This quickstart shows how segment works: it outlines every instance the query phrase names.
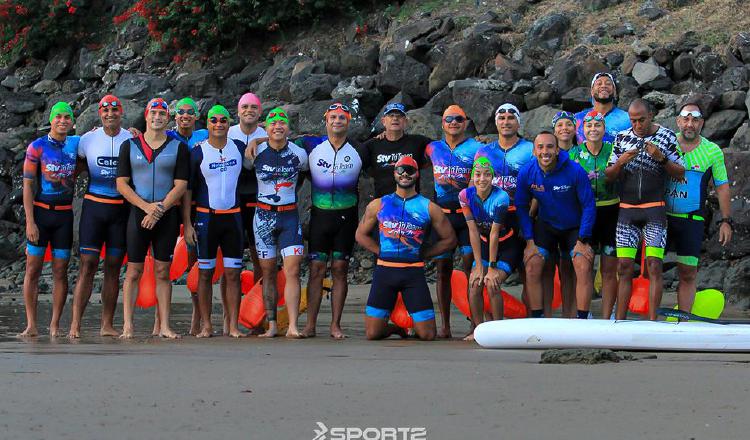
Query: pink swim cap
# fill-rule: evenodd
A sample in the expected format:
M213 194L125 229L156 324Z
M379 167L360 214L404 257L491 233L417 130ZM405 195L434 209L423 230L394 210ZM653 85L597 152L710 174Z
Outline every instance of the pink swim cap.
M250 105L254 104L258 106L260 111L262 112L262 107L260 99L256 95L252 93L245 93L240 99L238 103L238 110L245 104Z

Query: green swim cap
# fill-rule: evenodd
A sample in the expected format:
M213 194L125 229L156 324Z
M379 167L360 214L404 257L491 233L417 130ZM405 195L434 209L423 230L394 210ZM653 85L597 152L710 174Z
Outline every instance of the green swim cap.
M494 177L494 168L493 168L491 163L488 158L484 157L479 157L481 158L476 159L474 163L472 168L471 175L473 178L475 170L479 168L488 169L492 174Z
M284 109L280 107L276 107L269 112L265 120L267 126L274 122L279 120L284 121L289 126L289 120L287 115Z
M224 106L218 104L213 106L209 109L207 116L207 120L217 115L221 115L224 116L231 122L232 119L229 112L228 111Z
M75 122L75 119L72 108L67 102L60 101L53 105L50 111L49 122L51 123L58 114L68 114L73 122Z
M199 116L198 106L196 102L191 98L190 97L186 97L179 100L176 105L175 110L177 110L182 107L182 106L187 105L191 106L195 113L196 118L200 117Z

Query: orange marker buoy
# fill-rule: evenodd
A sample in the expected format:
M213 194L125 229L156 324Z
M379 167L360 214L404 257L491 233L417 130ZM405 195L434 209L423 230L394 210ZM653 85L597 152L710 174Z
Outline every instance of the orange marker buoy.
M43 258L43 262L48 262L52 261L51 245L49 243L46 249Z
M555 273L553 281L553 292L552 309L555 310L560 308L562 304L561 291L561 285L559 272L556 266Z
M641 251L641 271L640 276L632 280L631 296L628 308L631 312L643 315L647 315L649 311L649 290L650 282L645 276L645 243Z
M392 312L391 311L390 320L397 326L406 329L414 327L414 323L405 306L401 293L399 291L396 303Z
M468 298L468 292L467 288L468 284L468 280L466 275L463 271L457 270L453 270L451 277L451 300L463 315L469 317L471 316Z
M173 281L181 277L187 269L188 263L187 246L184 239L181 235L177 241L175 247L172 262L170 268L170 279Z
M136 301L136 306L143 308L149 308L155 306L157 303L156 290L156 284L154 270L154 264L153 257L148 253L145 259L143 272L139 284L138 295Z
M193 265L188 274L186 282L187 287L190 292L194 293L198 291L198 283L199 273L198 264L196 261Z
M218 282L223 274L224 270L223 257L220 247L217 251L216 260L216 267L215 265L212 281L212 285Z
M249 329L254 328L260 325L265 318L265 309L262 292L262 278L242 297L239 314L239 323ZM281 307L284 303L283 294L285 283L285 277L282 270L277 273L277 292L279 292L279 299L277 306Z
M247 294L251 290L255 283L254 276L254 272L247 270L243 270L240 277L241 279L241 291L243 295Z

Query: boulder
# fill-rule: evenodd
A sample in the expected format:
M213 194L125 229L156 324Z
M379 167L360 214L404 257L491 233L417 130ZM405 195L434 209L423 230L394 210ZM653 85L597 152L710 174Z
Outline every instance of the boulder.
M428 84L430 73L429 67L403 53L397 52L391 52L380 55L380 69L377 82L379 89L385 93L391 94L395 94L402 91L419 100L427 100L430 96Z
M534 21L526 33L526 37L525 46L531 48L538 48L548 52L555 52L564 46L570 27L570 20L566 15L555 13L540 18Z
M641 5L638 10L637 15L645 18L651 21L657 20L667 14L667 11L659 7L654 0L645 0Z
M409 122L409 133L422 135L432 139L439 139L443 137L440 116L434 114L424 108L412 110L407 111L407 115ZM421 188L425 188L426 186L420 184ZM429 173L421 173L424 174L431 174Z
M675 106L679 98L678 96L672 94L656 91L652 91L642 97L646 100L652 104L658 109L667 108L674 109Z
M524 100L526 108L529 110L548 104L559 102L559 96L548 82L542 81L535 86L534 91L525 95Z
M292 56L280 59L264 72L260 80L257 93L263 98L270 99L278 99L286 101L291 101L291 97L289 89L289 84L292 73L296 64L302 61L310 61L311 58L301 55Z
M10 112L4 109L0 108L0 132L10 129L15 128L23 124L24 120L25 119L23 115Z
M340 81L330 94L333 99L342 102L357 102L361 113L368 118L373 118L378 115L382 107L384 100L383 94L375 87L375 76L357 76L355 77ZM400 92L397 96L404 96Z
M429 91L431 95L443 88L452 80L475 76L488 60L493 59L498 53L500 49L500 38L494 34L488 35L476 35L453 44L449 46L446 54L432 71L429 77Z
M47 80L54 80L60 77L68 68L72 54L72 50L69 46L64 48L56 48L54 55L47 61L42 75L42 79Z
M609 36L616 39L622 38L628 36L635 35L635 28L630 22L624 22L615 26L615 27L609 31Z
M747 92L738 90L736 91L729 91L722 94L720 98L720 107L723 109L728 109L745 110L745 103L747 96Z
M615 52L610 52L605 55L605 63L612 68L619 66L624 62L624 53L617 51L613 51Z
M312 100L322 100L331 96L331 92L336 86L340 78L337 76L323 73L323 65L309 60L305 60L296 64L290 77L289 90L292 102L297 103Z
M591 96L590 87L577 87L564 94L561 98L563 110L574 112L580 111L591 106Z
M729 146L733 149L741 151L750 151L750 123L746 122L738 128L733 137Z
M116 85L113 93L121 99L131 99L146 100L158 95L168 89L169 85L167 81L164 77L160 76L142 73L126 73L121 76Z
M423 108L429 112L436 115L442 115L443 111L450 105L454 103L453 96L453 92L452 87L446 87L437 93L425 104Z
M58 82L53 80L45 80L40 81L33 86L32 89L33 92L39 94L50 94L55 93L60 90L60 86Z
M452 18L448 17L446 18L426 18L410 22L404 25L400 25L398 21L394 20L387 34L386 40L381 44L380 51L380 57L390 52L401 52L414 58L421 62L425 62L424 57L433 45L447 36L454 27L454 23Z
M219 91L217 75L212 72L208 71L200 71L202 72L189 73L178 75L174 81L174 92L179 96L189 96L195 98L210 96L214 95Z
M721 76L725 69L725 65L721 57L717 54L710 52L704 52L695 56L693 63L693 71L696 77L706 82L712 82Z
M494 111L497 106L503 103L510 102L517 106L522 106L522 99L508 91L505 83L493 80L469 79L452 81L449 86L452 90L453 101L462 107L472 121L477 132L481 134L495 132Z
M678 81L688 77L693 69L693 56L687 52L683 52L674 59L672 67L672 76L674 80Z
M750 259L746 258L735 262L728 267L726 273L723 286L723 292L727 297L730 303L736 303L743 307L747 307L750 300L750 294L747 287L750 283Z
M510 82L518 81L524 79L530 80L534 76L535 72L534 68L530 65L522 61L517 63L499 52L494 59L494 65L495 71L490 75L490 79L495 79Z
M633 78L637 81L640 86L651 89L667 89L672 86L672 81L668 76L664 67L649 63L637 62L634 67L632 73Z
M711 94L698 92L699 93L692 93L686 96L681 97L676 103L675 111L678 111L685 102L698 102L703 110L705 118L709 118L720 102L717 97Z
M145 120L143 114L144 103L138 101L120 98L122 102L124 112L123 117L122 127L126 128L135 127L142 129L145 127ZM77 116L76 121L76 134L81 135L86 133L95 127L100 127L102 124L98 112L98 103L93 103Z
M345 76L366 75L372 75L376 73L378 65L379 48L377 44L373 43L360 44L355 43L344 46L341 50L340 55L340 73Z
M667 48L661 47L655 50L652 56L653 60L658 64L662 66L668 67L673 58L671 53Z
M12 90L16 90L19 86L19 82L17 77L14 75L8 75L0 81L0 85Z
M578 1L582 8L592 12L600 11L607 8L614 6L622 2L624 0L578 0Z
M552 129L552 119L559 110L561 109L545 105L526 112L523 112L521 116L522 124L521 132L522 136L528 139L531 139L542 130L548 130Z
M21 115L29 113L35 110L40 110L44 108L45 104L45 99L37 95L27 92L17 92L19 93L7 92L1 89L0 90L0 101L7 112Z
M731 38L729 44L729 48L731 52L736 58L740 60L746 64L750 64L750 32L741 32Z
M737 129L747 117L747 112L738 110L727 109L713 113L705 122L703 130L703 136L713 140L714 139L726 139L731 137Z
M631 48L634 54L642 58L646 58L651 57L654 51L654 47L636 38L631 44Z
M78 79L91 80L100 78L102 76L97 74L96 68L102 53L98 51L91 51L84 47L79 50L76 68L75 67L74 73Z
M639 87L637 82L632 76L623 76L618 78L617 91L618 95L617 106L626 110L632 100L641 96L639 92Z
M17 88L27 88L38 82L42 77L45 64L42 60L30 59L24 66L17 68L14 74L17 80Z
M590 87L591 79L596 73L608 70L602 59L597 54L582 46L579 46L568 56L558 59L548 68L546 78L554 88L559 95L563 95L577 87Z
M271 66L271 61L264 59L262 59L257 62L249 63L238 73L232 74L224 81L222 89L226 93L239 96L251 90L251 86L259 80L264 71Z
M712 289L717 289L722 290L727 269L727 261L713 261L706 264L699 265L698 273L696 279L696 284L697 290Z
M639 62L639 58L634 53L629 52L624 55L623 60L620 66L620 70L623 75L631 75L634 68L635 64Z
M720 96L726 92L735 91L748 91L748 83L750 80L750 69L744 66L741 67L731 67L724 70L720 77L713 82L709 88L709 92L715 95Z

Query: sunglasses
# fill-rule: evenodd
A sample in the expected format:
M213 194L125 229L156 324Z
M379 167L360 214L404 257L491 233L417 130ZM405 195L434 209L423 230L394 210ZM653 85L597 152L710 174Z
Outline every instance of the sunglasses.
M162 101L155 101L150 104L150 108L161 108L168 111L168 106L166 102Z
M679 115L684 118L691 116L694 118L698 119L702 119L704 117L703 116L700 111L690 111L682 110Z
M417 173L417 169L415 167L407 165L403 165L395 168L395 170L396 174L400 175L402 174L413 175Z
M598 114L594 116L592 116L588 115L583 118L584 122L597 121L601 122L605 120L604 119L601 115L602 114Z
M277 117L287 118L287 115L283 112L277 112L279 113L274 112L268 114L267 118L273 118L279 116Z
M340 109L347 113L350 113L350 108L344 104L336 103L337 104L333 104L328 107L328 111L332 111L335 110Z
M447 123L457 122L458 123L462 123L468 119L464 117L459 115L460 116L447 116L444 118L444 122Z
M120 107L120 105L118 101L106 101L101 103L100 102L99 108L105 108L109 107L116 108Z
M191 108L189 109L178 109L176 113L179 115L186 115L184 114L190 115L192 116L196 114L195 110Z
M228 119L225 117L220 118L214 117L212 117L208 120L213 124L221 123L223 124L228 123Z

